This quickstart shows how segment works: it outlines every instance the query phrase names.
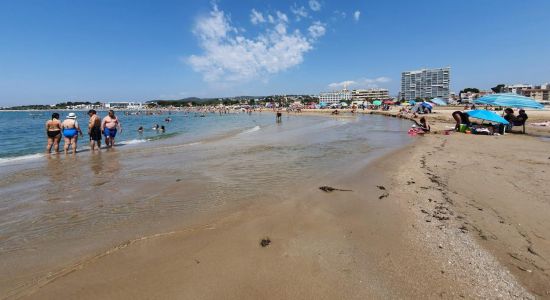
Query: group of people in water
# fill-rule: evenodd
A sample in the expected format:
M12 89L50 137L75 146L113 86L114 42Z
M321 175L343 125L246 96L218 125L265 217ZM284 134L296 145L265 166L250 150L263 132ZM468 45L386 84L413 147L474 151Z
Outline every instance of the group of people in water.
M51 153L52 147L56 153L59 152L59 144L63 136L64 144L63 151L67 154L70 148L73 154L76 153L78 137L83 137L83 132L77 120L77 116L74 112L70 112L67 116L65 120L61 121L59 113L53 113L51 119L47 121L45 125L47 138L47 143L46 152ZM121 124L114 111L110 110L107 115L102 119L98 116L96 111L92 109L88 111L89 118L87 131L89 138L91 151L99 150L101 147L102 136L104 136L106 145L109 149L115 145L115 138L118 132L122 130Z

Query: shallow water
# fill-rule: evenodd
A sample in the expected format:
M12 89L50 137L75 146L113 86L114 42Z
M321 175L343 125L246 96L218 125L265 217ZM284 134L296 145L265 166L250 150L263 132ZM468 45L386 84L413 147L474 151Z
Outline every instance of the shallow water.
M213 113L206 113L202 118L200 113L188 112L161 112L149 115L142 112L138 115L120 111L116 113L122 125L123 130L117 134L116 143L126 145L169 138L176 135L184 135L187 140L197 139L215 134L241 129L249 126L252 131L257 125L265 125L272 122L272 116L266 113L249 116L242 113L232 113L221 116ZM18 112L0 111L0 164L38 158L44 152L47 141L44 128L46 121L50 119L52 111L29 112L25 111ZM84 134L79 140L79 149L84 150L88 149L87 123L89 118L84 111L76 111L77 119ZM165 126L166 131L162 132L152 129L156 125ZM60 110L61 122L69 112ZM106 116L106 112L101 111L97 114L102 118ZM141 133L137 130L140 126L145 129ZM165 118L170 118L171 122L166 122ZM60 146L62 150L63 139Z
M405 133L411 123L402 120L372 115L338 117L285 115L281 124L275 124L273 114L244 115L210 116L201 120L201 134L181 134L170 138L122 147L99 153L82 152L76 155L51 155L3 167L0 173L0 266L0 289L14 290L14 285L26 286L30 280L63 265L72 264L84 257L103 251L132 239L198 224L216 214L232 211L243 205L257 204L263 201L282 201L290 194L322 185L329 185L365 166L372 159L408 143L412 139Z

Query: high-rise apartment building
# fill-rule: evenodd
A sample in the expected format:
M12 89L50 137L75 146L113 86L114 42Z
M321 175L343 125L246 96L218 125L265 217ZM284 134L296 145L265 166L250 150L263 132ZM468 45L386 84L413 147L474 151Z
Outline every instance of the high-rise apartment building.
M446 68L426 69L404 72L403 71L401 81L401 89L400 98L404 98L406 100L413 100L419 98L430 98L428 99L439 97L444 99L448 99L450 95L450 67L444 67Z

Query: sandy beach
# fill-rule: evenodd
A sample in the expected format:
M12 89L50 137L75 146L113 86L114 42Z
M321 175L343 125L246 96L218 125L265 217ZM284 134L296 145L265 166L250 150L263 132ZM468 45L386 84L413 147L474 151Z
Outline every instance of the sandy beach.
M437 133L415 137L412 143L399 149L389 151L364 165L342 164L342 168L317 176L317 181L295 186L276 187L275 193L265 193L257 203L250 202L167 231L157 231L122 242L106 251L85 256L51 272L48 276L10 294L4 294L5 298L66 299L155 299L289 299L442 298L550 298L550 202L548 141L542 140L546 130L528 128L528 135L512 134L497 137L460 134L442 135L441 131L450 125L450 112L438 111L428 118ZM183 197L189 191L174 185L166 195L170 197ZM318 188L323 185L348 190L325 193ZM396 112L372 112L392 115ZM550 115L544 111L541 120Z

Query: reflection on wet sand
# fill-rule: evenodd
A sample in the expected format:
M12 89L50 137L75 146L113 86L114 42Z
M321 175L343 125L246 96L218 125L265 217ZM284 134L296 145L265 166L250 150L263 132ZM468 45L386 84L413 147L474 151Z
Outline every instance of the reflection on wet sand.
M299 191L298 186L317 184L316 180L329 174L337 178L336 170L346 172L366 159L367 155L362 149L385 149L403 144L407 136L400 133L369 131L378 127L376 119L359 127L347 121L318 118L305 118L286 121L281 124L240 134L202 140L193 146L122 148L95 153L83 152L73 155L49 156L43 166L27 172L28 176L0 174L1 178L14 177L24 183L35 182L26 188L13 188L11 195L0 189L0 198L7 198L11 201L5 210L0 209L0 218L3 222L0 234L9 238L0 241L0 251L10 250L11 254L2 256L5 266L18 267L16 278L0 270L0 290L20 291L17 287L33 281L35 277L116 245L126 240L184 227L201 222L206 218L252 203L278 201L289 194ZM396 132L405 132L406 123L395 120ZM27 250L39 248L33 257L26 256Z
M121 167L120 160L120 155L117 150L113 150L108 152L99 152L91 156L89 160L89 165L91 172L92 177L90 181L93 186L102 186L107 183L114 180L120 172Z

